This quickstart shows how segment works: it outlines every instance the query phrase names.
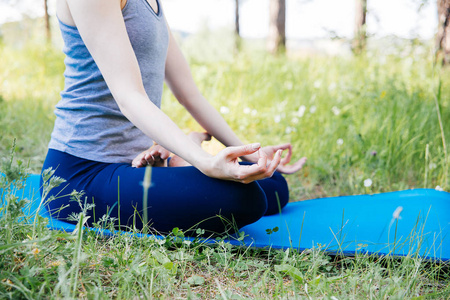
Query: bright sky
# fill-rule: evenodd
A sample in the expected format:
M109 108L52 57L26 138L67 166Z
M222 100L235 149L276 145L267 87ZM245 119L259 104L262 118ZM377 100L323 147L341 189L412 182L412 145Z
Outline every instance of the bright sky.
M287 0L286 30L288 39L305 39L325 37L329 37L331 32L335 32L339 36L351 38L353 34L354 12L355 0ZM437 23L436 1L431 1L419 11L420 0L368 0L368 14L367 27L370 34L380 36L393 34L402 37L412 37L431 38L435 34ZM234 28L234 0L162 0L167 19L173 30L178 30L193 33L207 24L210 29L216 29L225 27ZM262 38L266 36L268 31L268 18L269 0L241 0L241 32L243 37ZM25 11L34 16L43 14L41 1L29 0L20 0L20 6L5 5L5 0L0 0L0 23L20 19L20 10ZM50 0L50 14L54 16L54 6L55 0Z
M288 38L304 38L327 37L331 30L340 36L349 37L353 36L355 5L355 0L287 0L287 6L286 29ZM436 3L432 1L418 12L420 0L368 0L368 14L367 25L369 33L381 36L393 34L403 37L419 36L423 38L431 38L435 33L437 22L437 14ZM227 26L232 27L234 23L234 0L198 0L194 1L176 0L165 0L164 5L167 18L172 28L189 32L194 32L206 23L213 28L218 28ZM241 7L241 32L244 37L266 37L268 30L268 20L269 0L243 0Z

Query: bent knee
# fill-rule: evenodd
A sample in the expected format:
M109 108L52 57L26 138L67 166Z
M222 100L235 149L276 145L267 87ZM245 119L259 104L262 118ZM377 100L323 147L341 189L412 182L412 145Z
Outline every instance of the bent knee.
M242 227L255 222L259 220L266 213L268 206L266 195L257 182L255 182L248 185L246 185L247 191L240 196L239 202L237 207L233 213L233 218L235 221L238 228Z

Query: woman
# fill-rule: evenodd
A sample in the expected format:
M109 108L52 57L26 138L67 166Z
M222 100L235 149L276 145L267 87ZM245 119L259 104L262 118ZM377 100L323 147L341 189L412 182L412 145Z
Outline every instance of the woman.
M290 144L261 148L259 144L243 145L221 116L198 91L187 64L168 27L159 0L57 0L57 10L66 56L65 87L55 111L56 120L43 170L51 167L56 170L55 174L67 180L67 185L52 191L53 195L61 195L74 189L84 191L88 202L95 202L95 209L91 212L89 223L95 223L103 214L118 218L121 225L142 227L143 195L142 183L146 164L157 166L168 158L171 152L175 155L166 167L152 168L152 182L148 195L148 214L151 227L160 232L168 232L175 227L188 230L197 226L210 232L223 232L229 229L229 222L239 228L255 221L266 213L275 213L288 202L288 190L284 178L277 172L292 173L298 171L305 162L305 157L292 165L287 165L291 156ZM203 140L208 138L208 134L194 134L190 139L159 109L164 79L180 102L208 133L228 147L214 156L203 151L200 145ZM57 218L64 218L80 209L78 204L69 201L69 197L57 197L48 206ZM290 151L283 160L281 155L284 148ZM159 144L145 151L152 144L152 140ZM251 163L239 164L238 158Z

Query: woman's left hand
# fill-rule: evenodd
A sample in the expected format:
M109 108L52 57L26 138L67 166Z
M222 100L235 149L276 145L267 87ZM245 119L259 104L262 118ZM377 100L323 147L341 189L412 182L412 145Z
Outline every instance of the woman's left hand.
M277 168L277 171L284 174L292 174L301 170L304 164L306 163L307 159L306 157L303 157L293 164L289 164L291 160L292 154L292 146L289 142L285 144L283 144L272 146L266 146L261 149L267 156L270 162L273 158L275 153L279 150L288 150L286 156L281 159L280 163ZM246 156L245 159L251 162L255 162L255 158L251 155L250 157Z
M161 146L156 144L147 150L144 151L137 156L132 162L132 166L138 168L148 165L155 167L161 167L165 166L165 162L170 155L172 153L170 152Z

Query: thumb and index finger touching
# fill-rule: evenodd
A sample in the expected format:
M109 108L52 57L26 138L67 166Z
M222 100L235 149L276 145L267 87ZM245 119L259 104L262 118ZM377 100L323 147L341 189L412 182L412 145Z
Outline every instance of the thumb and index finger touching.
M242 182L249 182L270 177L279 165L281 160L281 156L282 150L280 149L276 150L275 156L270 161L265 152L261 150L261 146L258 142L253 144L243 145L244 146L230 147L226 148L226 157L232 161L237 162L237 158L241 156L252 154L258 151L258 160L255 164L249 165L242 165L238 166L239 172Z
M284 165L290 162L291 161L292 153L292 145L289 143L285 143L287 144L283 144L275 146L274 145L275 149L288 150L288 151L285 157L282 158L280 164Z
M307 158L303 158L291 165L287 165L291 158L292 154L292 148L291 144L284 144L276 146L273 146L272 150L274 150L274 156L269 158L261 147L260 143L254 143L241 146L231 146L224 149L221 156L229 163L225 164L228 165L227 169L232 170L232 177L228 179L247 183L266 178L271 177L276 170L280 171L281 173L290 174L294 173L301 169ZM247 155L253 154L257 151L258 159L255 164L247 165L238 165L238 158ZM282 159L282 153L284 150L288 150L287 155ZM234 165L232 169L230 163Z

